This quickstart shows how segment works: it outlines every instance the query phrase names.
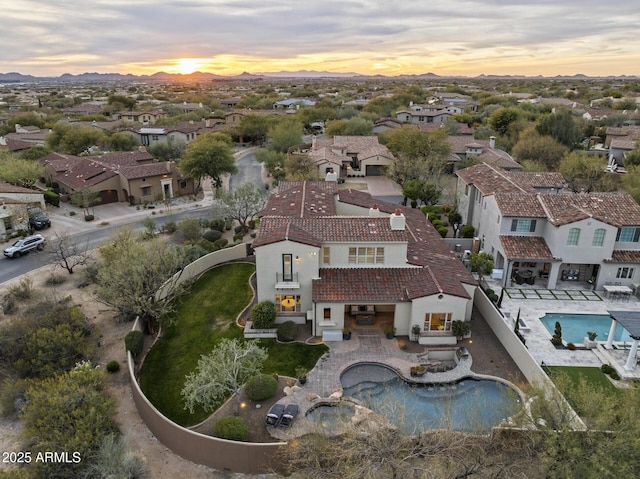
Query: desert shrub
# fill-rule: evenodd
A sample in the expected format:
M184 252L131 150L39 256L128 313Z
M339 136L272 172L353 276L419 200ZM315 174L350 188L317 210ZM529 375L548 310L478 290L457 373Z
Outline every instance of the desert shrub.
M1 304L4 315L9 315L14 313L17 309L17 302L14 296L9 294L5 294L2 298Z
M227 416L229 417L224 417L217 421L214 428L214 433L216 437L230 440L241 441L246 441L248 437L248 426L244 418L237 416Z
M126 350L131 352L134 357L136 357L142 352L144 344L144 334L140 331L130 331L125 337L125 346Z
M56 286L62 284L67 280L66 276L58 274L50 274L45 280L45 285L48 286Z
M120 370L120 366L119 362L115 360L112 360L107 363L106 368L107 372L112 373L118 372Z
M228 242L229 241L225 238L221 238L213 242L215 249L221 249L227 246Z
M254 219L252 219L248 221L248 225L249 229L254 229L256 226L256 220Z
M567 349L570 350L576 350L576 348L575 344L570 342L570 343L567 344Z
M466 225L461 228L461 236L464 238L473 238L475 233L475 228L471 225Z
M200 238L202 229L201 224L199 219L195 218L185 218L179 222L177 228L177 232L181 237L183 241L195 241Z
M241 225L238 225L234 227L234 233L237 234L243 233L245 228Z
M8 294L12 296L18 300L25 300L30 299L33 295L34 290L33 287L33 281L30 277L26 276L21 278L18 284L11 286L8 290Z
M253 328L260 329L267 329L272 328L275 322L276 316L275 304L272 301L264 300L253 306L251 312L251 317L253 324Z
M163 231L168 234L172 234L176 232L177 228L177 226L175 222L174 221L170 221L164 224Z
M94 215L89 214L84 216L84 220L87 222L93 221L95 219Z
M257 401L262 401L272 397L276 394L278 387L278 381L272 375L260 374L253 377L245 384L244 389L245 393L250 400Z
M76 214L76 212L74 211L70 211L69 214L69 216L75 216Z
M222 236L222 232L218 230L215 230L211 229L206 231L205 231L202 236L205 239L211 242L212 243L221 238Z
M231 230L233 223L233 219L231 218L226 218L225 221L225 230L229 231L230 230Z
M233 236L233 241L236 242L242 241L242 240L244 236L243 234L237 234Z
M295 322L291 321L286 321L278 326L277 331L277 339L282 342L290 342L294 340L297 334L298 326Z

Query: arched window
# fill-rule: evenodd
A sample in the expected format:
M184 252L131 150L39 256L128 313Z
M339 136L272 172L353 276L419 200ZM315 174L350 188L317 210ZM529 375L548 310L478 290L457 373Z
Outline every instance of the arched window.
M604 242L606 231L605 229L601 228L594 230L593 240L592 241L592 246L597 247L602 247Z
M580 229L578 228L570 228L568 236L567 245L575 246L579 245L578 244L580 233Z

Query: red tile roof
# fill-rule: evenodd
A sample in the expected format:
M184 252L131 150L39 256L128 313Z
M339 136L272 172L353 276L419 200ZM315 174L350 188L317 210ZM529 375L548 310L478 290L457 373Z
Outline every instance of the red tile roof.
M614 250L612 253L612 257L611 261L606 261L604 262L623 263L640 263L640 250Z
M555 259L552 254L544 238L537 236L523 236L501 235L500 239L506 258L510 259L527 260L545 260L550 261Z
M600 221L616 227L640 225L640 207L631 196L625 193L565 193L561 194L539 194L540 201L548 213L548 219L553 225L560 226L591 217Z

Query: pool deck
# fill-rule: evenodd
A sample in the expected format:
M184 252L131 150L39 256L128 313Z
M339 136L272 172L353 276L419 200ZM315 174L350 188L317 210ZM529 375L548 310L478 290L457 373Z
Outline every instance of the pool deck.
M584 366L599 367L605 363L611 364L628 379L640 379L640 365L636 366L634 371L623 370L627 360L631 343L627 343L620 349L608 350L604 348L604 341L599 341L596 349L577 349L572 351L567 349L556 349L550 341L551 335L540 320L546 313L585 314L608 314L607 310L640 311L640 299L632 295L626 298L612 299L606 297L603 291L592 291L588 288L572 288L553 290L547 290L526 285L518 285L517 288L506 288L510 292L515 289L522 290L527 298L519 298L517 294L504 294L501 310L515 319L519 311L528 329L521 331L526 340L526 345L533 357L541 364L552 366ZM499 295L502 289L495 283L488 282L490 287ZM532 299L533 296L555 296L562 299ZM540 293L534 295L526 294L529 292L534 293L534 288ZM546 294L550 291L557 294ZM566 299L567 295L574 299Z

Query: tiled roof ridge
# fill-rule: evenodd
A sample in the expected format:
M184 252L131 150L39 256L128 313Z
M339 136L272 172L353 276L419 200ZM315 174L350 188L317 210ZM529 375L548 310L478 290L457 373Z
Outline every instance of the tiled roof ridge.
M437 277L434 273L432 269L429 265L426 265L422 268L426 269L428 273L440 292L441 293L443 292L443 288L439 281Z
M543 199L541 194L539 192L536 196L536 197L544 212L547 218L549 218L553 223L553 218Z
M525 189L517 183L509 176L509 172L501 168L497 168L489 164L490 163L482 162L503 178L524 193L528 193L526 189Z

